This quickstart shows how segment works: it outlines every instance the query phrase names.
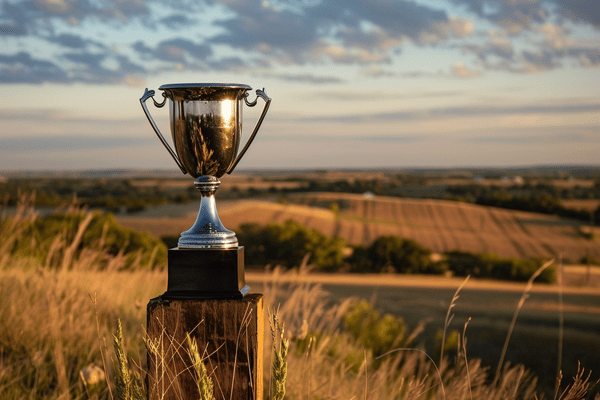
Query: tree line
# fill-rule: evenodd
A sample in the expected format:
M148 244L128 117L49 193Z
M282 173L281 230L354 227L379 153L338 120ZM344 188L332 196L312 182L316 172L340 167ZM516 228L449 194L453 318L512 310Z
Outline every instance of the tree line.
M383 179L344 179L332 180L306 179L298 188L278 188L274 186L264 189L249 188L244 190L233 187L229 190L219 190L218 197L224 199L234 199L272 195L285 196L290 193L315 192L363 193L368 192L378 195L400 197L423 197L466 202L489 206L542 213L580 220L590 224L600 225L600 207L592 211L567 208L561 204L561 200L574 199L600 199L600 178L593 185L588 187L578 185L562 188L546 183L499 186L475 184L443 185L430 193L411 194L410 190L405 190L407 185L422 187L428 183L424 179L408 174L397 174ZM20 193L36 192L36 206L57 206L76 197L80 204L94 208L99 208L113 213L124 212L133 213L141 211L150 206L172 203L183 203L200 200L200 194L191 183L188 187L182 188L164 187L159 183L155 185L137 185L134 178L92 179L71 179L48 178L44 179L14 179L0 183L0 202L10 206L15 205Z
M268 264L291 268L298 267L305 254L310 254L309 263L318 270L330 272L385 273L430 274L447 274L517 281L527 281L536 270L542 266L544 259L521 259L503 258L493 254L477 254L455 251L446 253L439 260L433 259L431 251L413 240L391 235L378 237L370 246L350 246L341 238L331 238L314 229L310 229L297 222L290 220L282 224L273 223L261 225L255 223L242 225L237 232L238 240L245 246L246 264L263 267ZM541 282L555 282L555 272L551 269L546 269L537 280Z

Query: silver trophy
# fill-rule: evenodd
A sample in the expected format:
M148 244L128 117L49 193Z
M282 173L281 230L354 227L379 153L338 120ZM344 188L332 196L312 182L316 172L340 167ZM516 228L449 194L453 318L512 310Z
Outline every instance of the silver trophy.
M200 208L196 221L190 229L182 233L178 241L178 248L227 249L237 247L238 243L235 233L225 228L221 222L218 215L214 195L220 183L219 177L232 172L249 147L257 133L270 105L271 100L263 90L256 90L256 100L248 102L248 91L252 90L251 86L240 84L198 84L169 84L160 86L164 100L160 103L154 99L155 91L146 89L139 101L152 127L183 173L188 174L196 179L194 184L201 194ZM242 116L243 102L250 107L256 106L259 96L266 102L255 127L242 150L238 153L242 131ZM170 123L174 151L169 145L151 116L147 107L146 102L150 97L153 101L155 106L159 108L164 106L169 98Z

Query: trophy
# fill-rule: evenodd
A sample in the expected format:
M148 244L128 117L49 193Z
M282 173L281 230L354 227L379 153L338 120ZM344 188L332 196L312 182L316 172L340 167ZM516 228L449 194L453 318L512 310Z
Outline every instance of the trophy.
M208 284L211 278L219 279L228 270L227 264L238 264L230 270L237 269L237 282L236 286L243 285L243 247L239 246L234 232L225 228L219 219L214 196L220 184L219 178L232 172L253 141L268 110L271 100L263 90L256 90L256 100L248 102L250 86L239 84L168 84L158 87L162 91L163 101L159 103L154 99L155 91L146 89L139 101L153 129L182 172L195 178L194 186L201 192L200 208L195 222L189 230L182 233L176 249L169 249L169 292L181 291L194 292L224 292L213 283ZM242 150L238 153L241 140L243 102L250 107L255 107L260 96L266 103L254 128ZM170 123L173 148L167 142L151 116L146 103L151 97L156 108L162 108L169 98ZM195 283L189 281L189 274L196 265L195 269L204 271Z

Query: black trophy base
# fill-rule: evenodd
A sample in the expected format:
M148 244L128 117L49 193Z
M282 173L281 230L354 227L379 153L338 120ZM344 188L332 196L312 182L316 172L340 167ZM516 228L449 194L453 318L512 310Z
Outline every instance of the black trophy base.
M244 262L244 246L239 246L231 249L182 249L174 248L168 250L168 280L167 291L161 296L162 300L194 300L217 299L242 299L250 288L245 285Z

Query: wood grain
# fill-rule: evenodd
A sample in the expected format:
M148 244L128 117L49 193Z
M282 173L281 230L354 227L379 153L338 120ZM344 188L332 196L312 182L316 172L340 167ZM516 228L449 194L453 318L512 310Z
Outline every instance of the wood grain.
M195 380L195 375L188 352L187 333L197 341L199 351L214 385L214 394L216 399L262 400L264 324L264 311L262 294L248 294L241 300L181 300L165 301L159 297L151 300L147 309L147 328L148 340L159 352L148 351L148 396L149 400L160 399L200 399Z

